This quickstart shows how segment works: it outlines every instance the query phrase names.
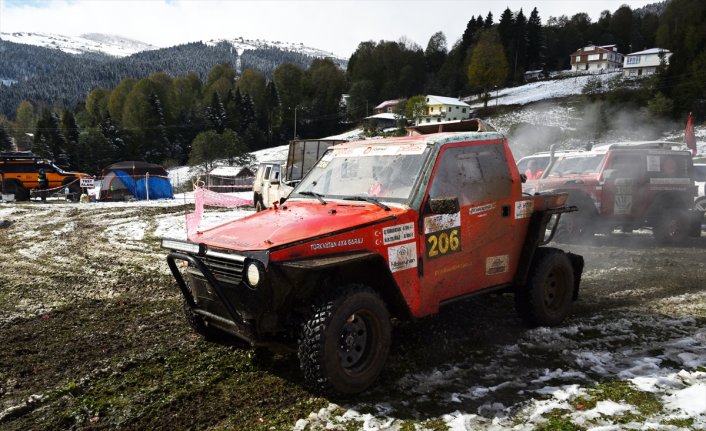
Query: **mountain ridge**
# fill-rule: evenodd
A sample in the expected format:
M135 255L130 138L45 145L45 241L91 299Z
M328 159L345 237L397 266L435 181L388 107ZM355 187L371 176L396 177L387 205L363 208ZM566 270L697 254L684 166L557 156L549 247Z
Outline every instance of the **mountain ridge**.
M0 32L0 40L60 50L66 53L78 55L85 54L103 54L114 57L126 57L145 51L170 48L185 44L175 44L168 46L160 47L137 40L117 35L101 33L86 33L79 36L68 36L50 33L30 32ZM231 38L212 39L202 43L212 47L223 42L228 42L237 50L240 56L245 50L266 49L273 48L305 55L317 58L335 58L339 64L348 60L347 59L325 50L307 46L301 43L252 39L239 36ZM198 42L202 41L192 41L187 43Z

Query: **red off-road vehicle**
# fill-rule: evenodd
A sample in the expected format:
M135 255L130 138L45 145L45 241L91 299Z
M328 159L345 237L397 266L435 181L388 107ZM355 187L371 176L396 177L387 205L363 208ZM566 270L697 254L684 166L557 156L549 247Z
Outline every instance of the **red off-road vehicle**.
M569 194L568 203L580 210L561 219L557 234L557 239L570 241L584 239L596 233L609 233L616 229L626 232L641 228L651 228L656 239L663 243L673 243L683 241L689 236L700 236L703 213L693 209L696 193L692 158L689 151L671 149L673 144L665 142L635 142L602 145L589 151L564 153L555 157L549 165L540 180L526 182L525 191L530 193L545 192L564 192Z
M449 133L346 143L331 148L294 190L285 203L255 214L193 235L188 241L162 239L162 247L170 250L167 260L183 294L186 318L196 331L206 336L225 330L257 346L297 349L305 381L323 390L341 393L357 393L369 387L379 375L387 358L391 341L391 318L416 318L433 314L446 302L482 292L514 291L517 311L528 325L553 326L563 322L578 294L583 258L554 248L539 247L551 238L545 238L547 223L555 215L573 210L565 206L566 194L522 195L520 176L505 138L497 132Z

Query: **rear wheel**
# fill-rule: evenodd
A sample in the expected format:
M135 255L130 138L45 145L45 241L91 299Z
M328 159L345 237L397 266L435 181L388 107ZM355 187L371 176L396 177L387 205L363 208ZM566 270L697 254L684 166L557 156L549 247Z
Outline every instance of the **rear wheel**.
M574 275L570 260L564 252L558 249L543 247L536 250L526 285L519 288L515 295L515 304L517 312L526 324L531 327L544 326L555 326L561 323L568 316L574 296Z
M666 211L658 218L653 229L653 234L657 241L662 244L675 244L680 243L686 240L689 233L690 223L687 211L673 209Z
M30 196L29 190L24 187L23 183L19 180L14 178L6 179L5 178L2 194L13 194L16 201L25 201L29 200Z
M379 295L370 288L360 285L349 285L322 296L317 302L310 318L303 324L299 342L298 354L302 371L308 384L322 391L344 394L353 394L361 392L371 386L380 374L389 353L391 338L391 324L388 310Z

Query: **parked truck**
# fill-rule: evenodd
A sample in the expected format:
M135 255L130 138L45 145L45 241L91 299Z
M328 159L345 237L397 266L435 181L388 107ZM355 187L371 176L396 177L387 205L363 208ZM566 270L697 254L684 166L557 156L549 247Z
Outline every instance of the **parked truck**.
M0 190L4 196L12 196L17 201L26 201L30 199L32 192L39 186L38 177L38 171L44 170L47 180L47 189L61 192L67 199L78 201L81 193L80 178L91 178L88 174L77 172L68 172L61 169L52 162L27 151L16 151L14 152L0 152Z
M345 142L345 140L328 139L290 140L287 160L276 160L261 163L258 168L253 185L253 202L258 212L269 207L275 202L279 202L287 197L307 172L313 168L316 163L331 146Z
M575 209L566 206L567 194L523 195L521 178L505 137L497 132L457 132L345 143L329 148L282 204L190 236L187 241L164 238L160 245L168 251L167 262L182 293L185 316L194 330L207 338L225 332L247 341L253 346L297 351L305 382L322 391L347 394L358 393L373 385L383 368L391 346L391 319L413 319L435 314L446 303L477 294L493 292L514 292L516 310L528 326L552 326L562 324L579 292L583 257L545 246L553 234L549 221Z
M524 191L531 193L552 191L569 193L568 204L577 206L580 211L563 218L557 233L557 240L568 242L591 238L595 233L608 234L617 228L626 233L643 228L650 228L659 243L680 243L688 238L700 236L704 213L693 206L697 190L691 152L672 148L673 144L669 142L622 142L597 146L591 150L556 153L539 180L525 182Z

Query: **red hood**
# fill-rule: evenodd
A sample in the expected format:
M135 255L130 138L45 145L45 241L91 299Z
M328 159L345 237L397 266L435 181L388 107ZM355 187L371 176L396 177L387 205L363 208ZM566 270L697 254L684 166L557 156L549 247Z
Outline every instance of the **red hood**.
M392 207L389 212L375 205L361 202L341 203L329 202L325 205L315 201L288 202L283 208L266 210L241 219L226 223L190 237L190 240L212 246L238 250L263 250L307 239L313 240L320 236L382 220L405 212L406 210Z

